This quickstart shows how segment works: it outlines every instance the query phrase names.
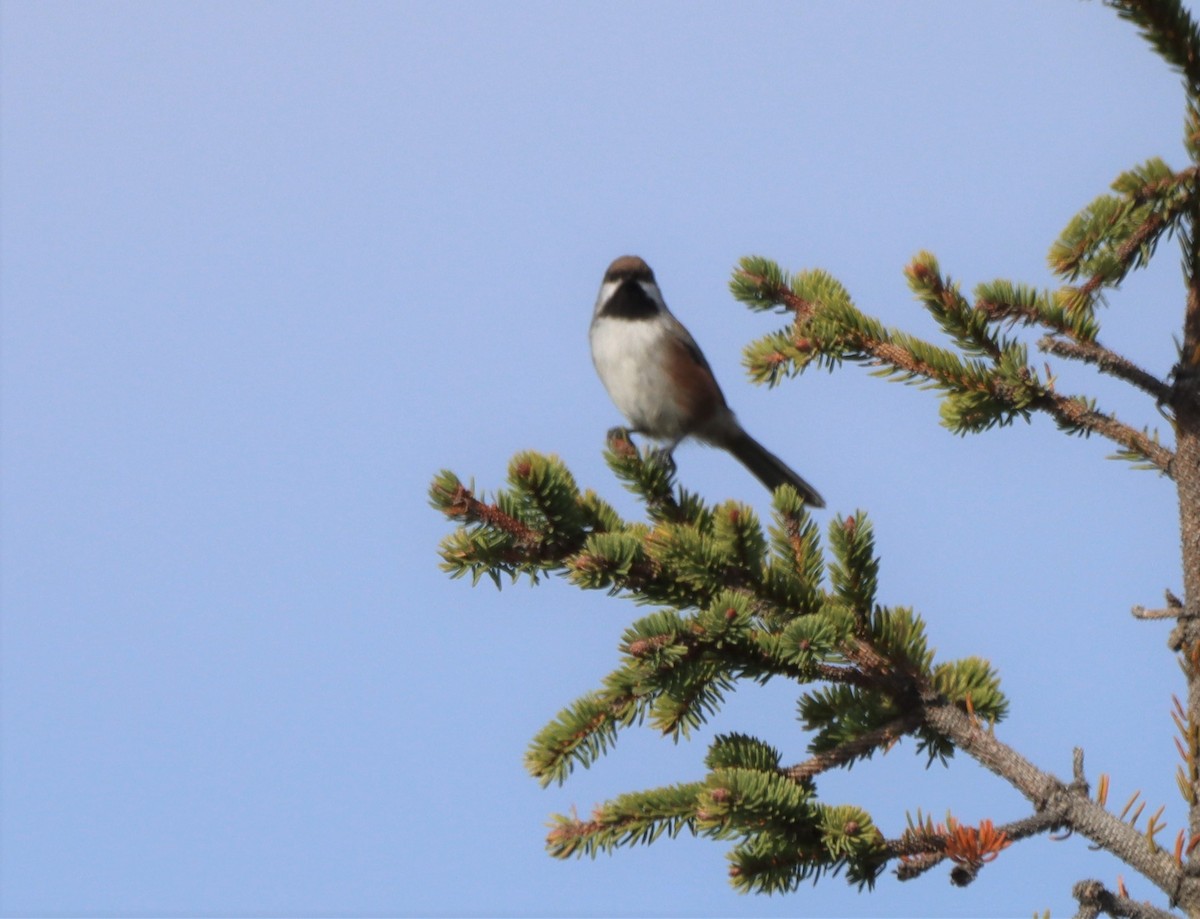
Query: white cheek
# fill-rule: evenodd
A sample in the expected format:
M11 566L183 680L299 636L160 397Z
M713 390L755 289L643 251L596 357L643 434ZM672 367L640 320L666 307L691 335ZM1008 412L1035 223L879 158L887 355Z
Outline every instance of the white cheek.
M666 304L658 287L654 282L639 281L638 286L644 291L647 296L657 304L660 309L667 311Z
M610 299L620 282L613 281L602 283L595 306L595 310L599 309L600 305Z

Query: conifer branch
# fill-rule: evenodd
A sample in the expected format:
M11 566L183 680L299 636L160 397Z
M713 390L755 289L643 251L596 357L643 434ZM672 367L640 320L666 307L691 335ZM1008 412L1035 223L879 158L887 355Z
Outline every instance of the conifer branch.
M990 299L972 308L941 275L931 255L919 255L907 269L912 287L962 348L979 357L962 361L953 353L900 332L889 330L857 311L842 295L822 302L812 297L801 298L809 318L799 323L785 350L779 350L772 338L769 351L759 351L754 345L747 354L753 370L756 360L766 360L763 372L773 377L789 361L800 371L816 360L832 365L844 359L877 368L877 374L931 383L944 392L943 423L961 433L1006 423L1039 410L1051 415L1064 430L1082 434L1099 434L1119 445L1128 454L1170 476L1174 453L1149 435L1129 427L1113 415L1099 411L1082 398L1059 394L1028 365L1020 345L993 336L986 324L1012 317L1012 308ZM747 260L735 272L731 287L742 301L788 305L791 288L813 288L845 294L822 279L819 288L801 276L790 279L784 272L761 270L760 261ZM1114 355L1105 364L1137 378L1143 384L1153 386L1151 376L1138 377L1133 365ZM1072 329L1067 319L1055 320L1055 310L1043 305L1037 317ZM1091 350L1078 327L1080 353L1100 355L1104 352ZM1034 320L1035 306L1021 306L1021 317Z
M1123 241L1113 251L1112 258L1090 276L1086 281L1071 292L1071 302L1076 311L1090 307L1099 291L1104 287L1117 285L1140 260L1144 261L1164 231L1169 230L1171 213L1165 214L1151 211ZM1177 207L1175 213L1181 212L1182 208Z
M1156 609L1148 609L1140 605L1135 605L1130 612L1136 618L1146 620L1169 619L1179 619L1185 617L1194 617L1200 613L1189 611L1182 607L1172 606Z
M1062 357L1094 365L1102 372L1128 382L1154 397L1158 403L1165 404L1170 400L1171 386L1138 366L1131 361L1094 341L1074 341L1048 335L1038 341L1039 350Z
M1178 919L1177 914L1157 908L1148 903L1136 901L1127 896L1110 892L1099 880L1085 880L1077 883L1072 890L1072 894L1080 905L1075 919L1095 919L1103 914L1119 919Z
M430 493L446 515L473 528L480 555L472 564L538 563L545 570L577 570L588 553L613 552L608 588L645 587L638 566L660 551L653 578L688 586L663 589L698 606L690 617L663 610L633 625L622 644L626 663L544 729L529 750L527 765L543 782L562 781L576 764L588 765L609 748L620 730L647 717L661 730L675 735L704 719L739 678L783 677L829 687L804 696L801 717L815 733L809 759L785 770L746 739L737 754L720 754L709 781L619 800L588 822L561 818L547 842L557 855L593 852L689 829L719 838L739 837L733 881L751 890L791 889L801 880L844 864L856 883L870 883L891 852L864 813L797 801L779 811L784 791L765 775L808 789L808 779L831 768L845 767L910 733L933 759L961 750L1013 784L1035 804L1035 816L1007 827L954 828L940 852L955 861L955 883L967 883L1002 846L1046 827L1068 827L1118 855L1183 903L1200 892L1191 890L1178 861L1144 834L1088 798L1080 764L1071 786L1037 769L984 729L980 713L993 724L1006 710L987 662L962 661L933 665L920 621L905 611L879 607L875 598L878 564L869 522L861 515L831 521L831 592L801 601L812 611L790 618L750 572L765 563L766 542L754 533L759 524L733 504L711 511L696 504L692 525L711 546L691 561L686 524L669 524L651 532L626 523L561 479L566 470L535 454L521 454L509 473L531 512L503 492L494 504L483 503L448 473L438 479ZM804 578L814 575L810 525L797 496L786 490L777 495L776 561L787 559ZM572 555L567 539L550 540L524 516L530 512L555 521L559 536L574 532L572 518L593 522L585 548ZM787 822L767 831L756 814L794 813L787 807L802 807L793 819L823 827L819 846ZM908 858L900 873L918 874L939 860L931 842L924 858ZM757 762L762 780L737 771L741 763ZM505 553L496 558L491 533L504 539ZM633 552L600 543L628 538ZM734 571L736 587L720 586ZM637 544L649 547L639 564Z
M1175 173L1162 159L1154 158L1119 175L1111 185L1117 195L1101 195L1072 219L1049 251L1049 261L1053 270L1072 283L1085 276L1083 285L1063 288L1054 297L1073 321L1090 323L1094 339L1094 309L1103 288L1116 288L1132 269L1145 266L1163 237L1183 230L1186 217L1192 205L1196 177L1195 166Z
M993 322L1045 327L1054 333L1064 335L1076 341L1093 341L1099 332L1093 315L1083 311L1069 310L1065 307L1066 298L1049 292L1039 291L1003 280L998 280L989 284L980 284L976 291L975 308Z
M1131 453L1143 459L1168 477L1174 477L1173 461L1175 454L1145 433L1137 431L1120 421L1113 415L1098 411L1080 397L1068 397L1052 391L1045 391L1038 400L1036 407L1045 411L1053 417L1065 431L1080 433L1096 433L1123 447Z
M799 781L810 779L831 768L846 765L868 756L878 748L887 749L903 736L911 732L922 724L920 711L910 711L888 723L865 733L830 750L820 752L807 760L785 769L784 774L792 780Z
M1190 876L1169 852L1147 840L1146 835L1114 815L1088 796L1086 786L1078 782L1067 785L1052 775L1039 769L1014 750L998 740L992 732L981 729L977 722L955 706L935 703L927 707L926 716L931 726L947 735L958 748L1010 783L1033 804L1037 812L1055 825L1073 830L1124 861L1153 883L1174 902L1191 911L1200 911L1200 879Z
M793 283L788 275L780 271L777 265L764 259L749 257L742 259L731 283L735 297L760 310L775 307L781 307L794 314L799 321L809 319L821 304L819 300L814 300L793 289Z
M1200 31L1180 0L1108 0L1108 4L1123 18L1134 23L1145 38L1166 61L1183 75L1186 86L1193 97L1200 97Z
M984 863L993 860L1000 852L1015 842L1055 828L1044 815L1036 815L996 827L990 820L984 820L977 829L965 827L952 818L935 827L931 819L921 820L919 811L916 826L911 823L902 836L884 843L885 848L901 860L896 872L898 880L905 881L915 879L949 858L957 863L951 879L959 886L964 886L973 880Z
M435 482L434 489L435 501L443 504L444 512L448 517L470 523L480 523L510 536L519 547L526 548L535 546L539 540L539 533L511 515L506 513L495 504L488 504L477 497L459 481L451 489Z

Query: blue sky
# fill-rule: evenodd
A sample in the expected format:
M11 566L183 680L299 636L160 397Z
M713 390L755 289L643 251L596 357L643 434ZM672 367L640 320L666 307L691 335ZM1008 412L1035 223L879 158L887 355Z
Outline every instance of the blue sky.
M739 348L778 323L734 304L725 287L736 258L752 253L835 273L865 311L923 335L938 334L908 295L900 270L915 251L929 248L965 287L1001 276L1048 286L1045 252L1059 230L1120 171L1155 154L1182 165L1179 82L1127 24L1096 2L852 3L7 3L0 7L0 452L0 598L0 910L6 915L1016 915L1072 913L1071 884L1093 876L1160 903L1151 889L1078 839L1023 842L958 891L941 871L903 885L887 874L869 897L832 878L787 898L741 897L728 888L721 845L685 839L589 861L560 863L543 854L546 815L634 789L698 776L713 731L753 731L799 762L805 753L789 687L747 688L690 744L630 731L601 764L545 791L521 769L533 733L615 665L618 636L640 609L560 583L472 588L440 574L435 548L447 525L425 503L429 478L444 466L493 489L517 449L558 453L584 482L633 515L638 510L600 460L604 431L619 420L590 366L585 331L604 266L619 253L641 253L707 354L743 424L821 489L833 513L870 512L883 559L880 599L920 610L940 657L985 655L999 668L1013 711L999 734L1043 767L1068 776L1073 745L1084 746L1090 778L1109 772L1118 806L1136 789L1165 812L1170 839L1182 824L1168 705L1183 683L1165 645L1168 626L1133 622L1127 610L1180 586L1175 494L1167 481L1107 460L1109 444L1062 437L1046 419L964 440L939 428L933 394L878 381L853 368L803 377L775 391L750 386ZM932 771L905 745L820 784L826 799L864 804L890 835L902 830L906 810L1002 822L1028 813L1019 795L963 758ZM1104 341L1159 374L1169 368L1183 311L1177 254L1167 243L1152 271L1129 281L1102 317ZM733 496L766 511L768 495L726 455L693 447L678 452L681 481L715 500ZM1079 368L1062 370L1062 388L1093 393L1134 425L1162 423L1151 404Z

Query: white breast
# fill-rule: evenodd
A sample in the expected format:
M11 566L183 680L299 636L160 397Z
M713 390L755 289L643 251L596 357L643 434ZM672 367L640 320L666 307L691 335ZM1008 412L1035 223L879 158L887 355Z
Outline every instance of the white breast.
M654 438L674 442L685 436L684 419L672 394L672 383L661 367L663 338L670 334L664 324L657 320L632 320L598 317L593 323L589 334L593 361L597 371L613 402L632 427Z

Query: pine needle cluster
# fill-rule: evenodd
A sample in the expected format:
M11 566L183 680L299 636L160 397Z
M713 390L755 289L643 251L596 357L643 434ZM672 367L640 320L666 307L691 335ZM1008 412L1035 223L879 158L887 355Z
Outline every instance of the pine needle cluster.
M763 740L736 733L718 736L705 757L706 774L690 782L623 795L599 807L588 819L559 815L547 840L550 852L561 857L602 852L683 832L732 842L730 877L739 890L770 892L793 889L805 880L843 871L850 882L868 886L894 854L864 809L820 800L814 779L829 768L845 768L908 737L931 762L952 757L954 745L923 718L924 706L937 701L995 724L1008 711L996 674L979 658L935 663L921 618L907 608L882 605L877 598L879 566L871 524L864 513L833 519L826 549L797 492L786 486L775 492L771 525L765 529L752 508L730 500L714 507L675 485L673 470L658 454L634 450L625 431L610 437L607 464L646 507L647 521L628 521L592 492L582 492L557 458L522 452L510 462L508 486L489 499L480 498L449 471L437 476L430 493L433 504L459 525L441 545L442 567L452 576L540 579L555 573L580 588L604 590L656 608L627 627L620 641L621 661L596 690L574 701L536 735L526 755L526 767L541 783L563 782L576 767L589 767L611 748L623 729L640 724L678 740L709 720L741 680L789 679L800 687L798 718L811 737L808 760L790 766Z
M1144 265L1161 237L1182 231L1197 176L1191 168L1173 174L1158 160L1119 176L1112 185L1117 194L1099 198L1072 220L1050 251L1050 265L1067 283L1055 290L1039 290L1005 279L979 284L969 300L929 252L920 252L904 270L911 290L950 340L943 346L886 326L857 308L843 285L820 268L791 275L768 258L741 258L729 286L734 297L755 310L778 309L792 313L791 324L746 346L743 360L753 380L773 386L814 366L833 370L846 361L866 367L875 375L934 389L941 395L941 423L956 434L977 433L1045 412L1067 433L1106 436L1119 447L1117 455L1142 467L1168 472L1172 456L1155 431L1136 430L1082 395L1060 392L1049 364L1040 369L1030 362L1027 343L1014 333L1015 327L1034 328L1043 334L1037 345L1044 352L1094 365L1165 399L1170 386L1100 343L1096 308L1105 291L1117 288L1129 271Z

